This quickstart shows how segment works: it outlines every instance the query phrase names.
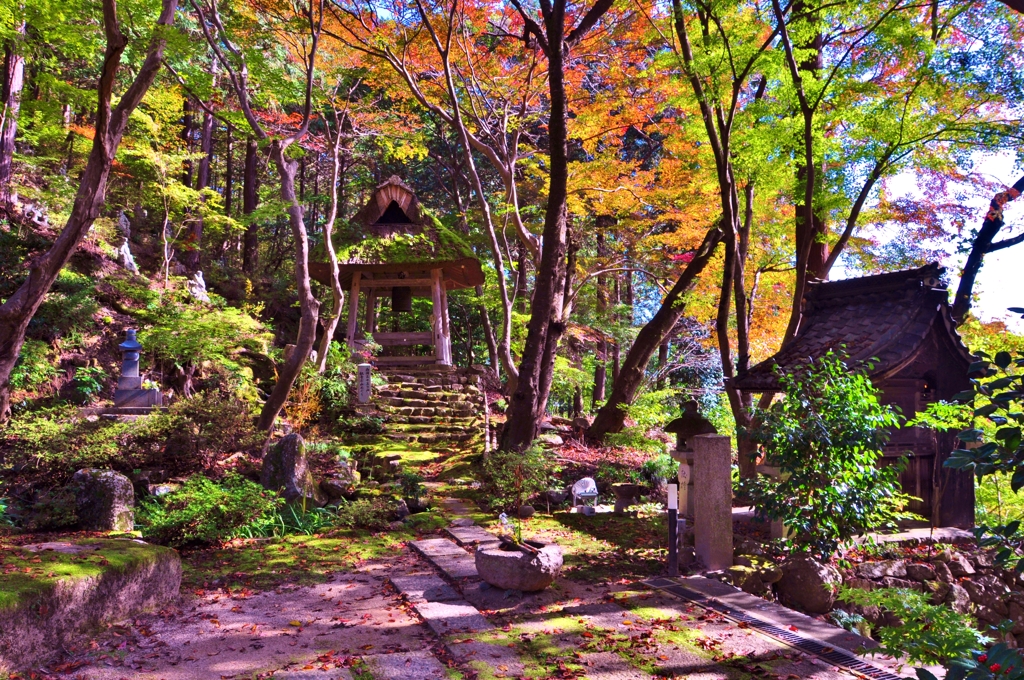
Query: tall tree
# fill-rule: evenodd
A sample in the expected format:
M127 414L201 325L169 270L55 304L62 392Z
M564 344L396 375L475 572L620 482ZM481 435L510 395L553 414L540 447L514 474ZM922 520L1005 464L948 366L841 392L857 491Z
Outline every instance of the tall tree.
M27 280L0 307L0 419L8 419L10 412L10 376L23 344L27 327L59 273L89 230L104 204L107 182L114 159L131 115L151 86L160 68L170 28L177 8L177 0L163 0L144 58L128 88L123 92L115 107L112 103L114 86L117 80L123 54L129 45L128 38L122 33L115 0L102 0L102 13L106 44L97 90L98 99L93 144L68 220L52 246L44 255L31 261Z
M13 170L13 159L24 78L25 61L22 52L22 40L25 34L25 22L21 20L14 33L16 37L9 39L4 46L3 72L1 75L3 79L0 97L3 107L3 113L0 119L0 205L11 201L10 187Z
M575 26L567 29L567 0L541 0L539 20L517 0L511 0L524 21L524 39L527 45L535 43L547 59L550 109L548 124L548 149L549 170L548 193L542 241L543 247L536 277L526 338L519 366L519 380L510 400L507 420L502 433L501 449L523 451L532 443L546 411L546 398L550 385L557 347L565 328L563 305L565 291L568 181L568 150L567 103L565 76L569 50L580 42L612 6L612 0L599 0L588 8L575 8L581 16Z
M324 17L324 0L309 0L304 6L293 8L294 13L284 19L289 29L300 27L298 54L304 77L300 120L297 127L280 135L272 135L261 121L253 105L248 62L245 52L237 46L226 29L219 9L215 1L205 5L201 0L190 0L200 27L221 68L225 71L231 88L254 135L267 145L280 179L280 198L288 214L294 247L295 270L294 275L300 309L300 322L294 350L280 368L277 382L264 404L257 425L260 430L269 432L273 427L304 364L309 357L315 341L320 303L313 295L309 270L309 241L301 203L296 193L296 184L299 162L287 154L288 149L303 139L308 132L312 115L316 63Z

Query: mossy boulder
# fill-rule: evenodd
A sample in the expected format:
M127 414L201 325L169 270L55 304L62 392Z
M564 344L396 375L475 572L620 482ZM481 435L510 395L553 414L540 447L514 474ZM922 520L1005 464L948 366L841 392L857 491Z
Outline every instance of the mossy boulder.
M304 451L304 441L298 433L291 433L267 448L262 460L261 483L264 488L278 492L289 503L301 505L305 507L323 507L327 502L327 498L313 479Z
M115 471L90 468L78 470L74 475L71 484L75 494L76 512L80 529L95 531L113 531L128 532L134 530L134 488L130 479Z
M76 635L102 624L125 619L143 611L159 608L177 599L181 580L181 561L176 551L129 538L107 539L72 538L67 540L24 546L0 545L0 674L45 664Z

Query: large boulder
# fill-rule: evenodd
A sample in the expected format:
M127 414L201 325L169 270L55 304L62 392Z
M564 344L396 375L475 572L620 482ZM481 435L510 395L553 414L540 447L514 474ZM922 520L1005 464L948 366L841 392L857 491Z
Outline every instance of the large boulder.
M74 489L76 512L80 528L92 531L115 531L128 532L134 530L134 491L132 482L129 478L115 471L86 468L76 472L71 480Z
M267 448L262 460L261 483L264 488L280 493L287 502L308 507L323 507L328 500L313 479L304 452L304 441L298 433L291 433Z
M794 557L781 565L783 575L776 585L780 602L786 606L796 608L812 614L824 614L830 611L835 601L837 589L843 580L837 569L814 560L808 557Z
M501 546L494 548L478 548L475 554L475 564L480 578L492 586L505 590L516 590L524 592L533 592L542 590L550 585L560 571L563 563L561 548L556 545L529 541L528 544L539 551L535 554L522 551L516 548L505 548Z

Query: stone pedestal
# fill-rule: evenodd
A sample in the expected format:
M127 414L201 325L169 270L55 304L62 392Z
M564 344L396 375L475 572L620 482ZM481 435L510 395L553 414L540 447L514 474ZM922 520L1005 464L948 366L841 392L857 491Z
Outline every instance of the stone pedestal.
M694 485L694 530L696 554L708 570L722 570L733 565L732 492L731 469L731 443L729 437L720 435L699 435L691 438L689 442L693 449L693 476L696 481Z
M693 450L675 450L670 454L679 464L677 475L678 484L679 515L693 518L694 514L694 493Z

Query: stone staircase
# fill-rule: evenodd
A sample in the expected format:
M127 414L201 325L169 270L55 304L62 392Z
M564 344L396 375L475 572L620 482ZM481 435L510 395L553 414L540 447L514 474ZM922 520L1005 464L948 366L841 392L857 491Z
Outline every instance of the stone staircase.
M483 415L484 396L479 384L481 371L474 369L462 369L442 366L384 367L380 373L388 380L388 385L374 390L373 408L386 419L384 438L396 441L428 445L450 443L462 449L483 441L485 424Z

